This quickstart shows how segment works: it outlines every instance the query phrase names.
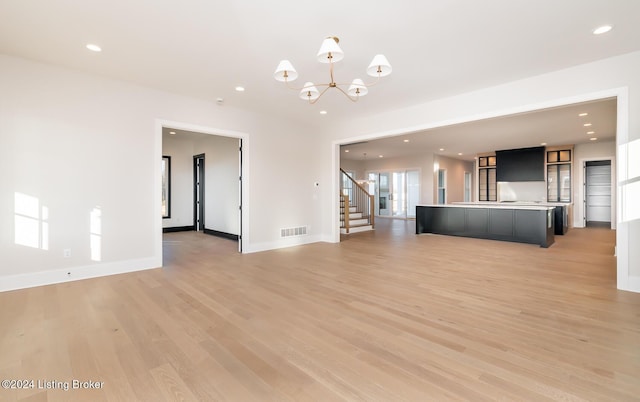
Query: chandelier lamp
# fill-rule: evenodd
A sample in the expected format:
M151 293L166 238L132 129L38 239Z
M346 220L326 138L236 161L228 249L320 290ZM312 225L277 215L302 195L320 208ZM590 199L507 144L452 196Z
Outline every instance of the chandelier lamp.
M337 83L334 78L333 64L343 59L344 53L338 44L340 39L334 36L325 38L317 54L317 59L320 63L329 64L330 82L316 85L312 82L307 82L301 87L296 88L289 84L299 76L297 72L289 60L284 60L280 61L274 74L274 78L280 82L284 82L288 88L300 91L299 96L301 99L306 100L311 104L316 103L328 89L333 88L337 89L353 102L357 102L360 97L365 96L368 92L368 88L378 83L379 79L388 75L392 72L392 68L385 56L381 54L375 56L366 71L368 75L377 78L374 82L365 84L363 80L358 78L354 79L350 84L346 83ZM318 87L323 88L320 92Z

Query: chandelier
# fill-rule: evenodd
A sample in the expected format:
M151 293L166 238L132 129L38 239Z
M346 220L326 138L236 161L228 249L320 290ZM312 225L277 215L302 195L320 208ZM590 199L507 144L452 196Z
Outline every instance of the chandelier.
M337 83L334 79L333 64L343 59L344 53L338 44L340 39L336 37L327 37L323 42L317 54L317 58L320 63L329 64L330 83L316 84L312 82L306 82L303 87L296 88L288 85L298 77L298 73L288 60L281 60L274 74L275 79L286 84L288 88L300 91L299 97L304 100L308 100L310 104L315 104L325 92L330 88L336 88L348 98L355 103L361 96L365 96L368 92L368 87L375 85L381 77L385 77L392 72L392 68L385 56L381 54L375 56L366 71L369 76L376 77L375 81L371 83L365 84L362 79L356 78L350 84L344 83ZM319 91L317 87L324 87L323 91ZM342 89L347 86L348 84L348 89Z

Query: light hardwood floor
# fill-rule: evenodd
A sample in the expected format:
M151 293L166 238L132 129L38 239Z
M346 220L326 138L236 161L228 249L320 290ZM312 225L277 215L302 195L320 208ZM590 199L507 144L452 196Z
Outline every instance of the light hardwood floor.
M247 255L236 253L236 243L196 233L165 234L165 268L10 292L0 293L0 379L35 380L36 389L0 390L1 401L97 401L228 400L232 401L309 400L423 401L428 400L600 400L623 401L640 399L640 295L615 290L614 232L606 229L573 229L547 250L531 245L485 240L414 234L414 221L380 220L377 231L349 235L339 244L322 243ZM37 389L37 381L73 381L103 381L102 389L84 390Z

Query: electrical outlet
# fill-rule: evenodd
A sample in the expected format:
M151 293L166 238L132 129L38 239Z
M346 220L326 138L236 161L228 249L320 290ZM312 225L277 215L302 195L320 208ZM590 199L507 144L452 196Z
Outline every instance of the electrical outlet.
M64 248L63 253L64 258L70 258L71 256L71 249L65 249Z

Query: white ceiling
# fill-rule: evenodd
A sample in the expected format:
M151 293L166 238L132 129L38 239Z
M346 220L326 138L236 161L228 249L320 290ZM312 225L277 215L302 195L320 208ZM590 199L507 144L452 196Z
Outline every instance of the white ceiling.
M371 114L444 97L634 51L640 49L640 0L399 0L391 2L328 0L224 0L111 0L0 0L0 53L51 63L185 95L212 100L224 98L224 107L248 109L315 124ZM364 71L375 53L384 53L394 67L392 75L385 78L357 103L351 103L334 90L314 105L308 105L271 77L280 59L290 59L300 74L299 82L328 80L327 66L316 62L315 56L324 36L337 35L346 58L335 66L336 81L343 82L357 77L366 78ZM597 37L591 33L594 28L605 23L615 26L611 32ZM96 43L104 49L100 54L85 50L86 43ZM233 90L236 85L245 86L243 94ZM319 110L327 110L327 116L318 115Z
M539 146L543 144L549 146L570 145L591 142L594 137L598 142L615 140L616 130L616 99L605 99L600 101L587 102L533 112L483 120L443 127L404 135L345 145L341 146L341 158L352 160L369 160L380 157L391 158L428 153L432 153L458 159L471 160L478 154L500 150ZM579 115L587 112L586 116Z

